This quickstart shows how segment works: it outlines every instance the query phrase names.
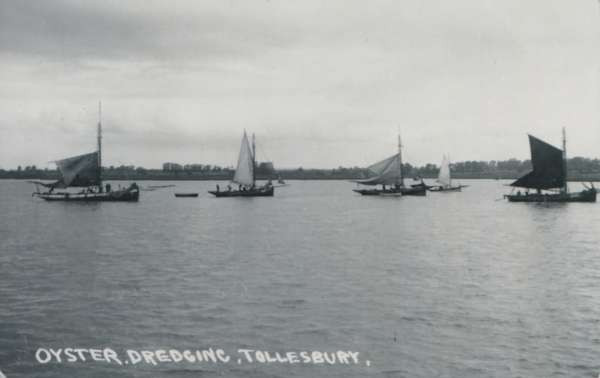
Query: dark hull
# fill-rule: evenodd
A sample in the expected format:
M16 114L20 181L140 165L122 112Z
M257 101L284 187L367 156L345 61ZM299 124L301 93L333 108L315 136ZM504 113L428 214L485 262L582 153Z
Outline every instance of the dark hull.
M402 188L400 190L402 194L402 195L423 196L425 196L427 192L427 188L424 186L418 186L420 187Z
M180 198L194 198L198 197L199 194L197 193L174 193L175 197Z
M425 196L427 191L425 187L418 186L418 187L404 188L380 189L353 189L353 191L362 195L367 195L390 196L404 196L408 195L419 196Z
M274 187L267 188L269 189L263 188L253 189L238 191L240 190L224 191L209 191L209 193L219 198L226 197L272 197L274 194Z
M392 189L393 190L385 189L387 190L379 189L353 189L353 191L362 195L379 196L400 196L402 195L401 191Z
M410 186L413 188L426 188L424 189L429 190L436 187L424 184L414 184Z
M139 189L128 189L99 193L35 193L36 196L47 201L79 202L135 202L139 201Z
M596 196L597 192L594 188L589 190L585 190L580 192L566 193L538 194L517 194L505 195L509 202L534 202L538 203L549 202L596 202Z

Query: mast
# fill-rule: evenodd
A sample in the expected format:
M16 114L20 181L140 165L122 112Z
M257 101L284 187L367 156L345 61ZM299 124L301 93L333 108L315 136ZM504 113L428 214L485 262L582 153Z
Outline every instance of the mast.
M255 174L256 168L256 148L255 139L255 135L253 132L252 137L252 163L253 167L252 172L252 178L253 186L255 186L256 176L256 172Z
M448 167L448 171L449 183L449 187L452 187L452 181L450 169L450 159L449 155L446 156Z
M102 179L101 175L102 165L102 136L101 115L102 115L101 110L102 112L101 102L99 102L99 119L97 127L97 138L98 160L98 183L99 191L102 192Z
M399 168L399 184L402 188L404 185L403 175L402 168L402 147L401 136L402 135L398 134L398 148Z
M564 127L562 128L563 150L563 168L565 177L564 178L564 185L562 189L563 192L566 193L568 192L568 185L567 180L568 176L567 171L567 159L566 138L566 131Z

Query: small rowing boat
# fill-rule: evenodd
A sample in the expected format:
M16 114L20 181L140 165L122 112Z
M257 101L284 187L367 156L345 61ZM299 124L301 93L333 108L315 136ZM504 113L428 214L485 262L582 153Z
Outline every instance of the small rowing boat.
M198 197L199 194L197 193L175 193L175 197L180 198L193 198Z

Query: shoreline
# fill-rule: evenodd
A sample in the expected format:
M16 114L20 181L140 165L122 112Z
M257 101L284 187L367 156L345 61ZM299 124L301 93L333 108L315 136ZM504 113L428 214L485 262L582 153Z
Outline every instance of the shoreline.
M209 177L204 176L180 177L148 176L105 176L102 181L166 181L231 181L232 177L217 176ZM357 177L324 177L308 176L306 177L282 177L286 181L349 181L361 179ZM476 177L468 175L453 175L453 180L495 180L499 181L506 180L515 180L520 176L508 177L498 177L488 176ZM27 181L31 180L50 181L56 180L55 178L41 177L35 176L33 177L0 177L0 181L5 180L10 180ZM569 177L567 181L572 182L600 182L600 174L583 177ZM270 179L276 183L276 179L258 176L257 181L266 181ZM438 177L421 177L425 180L436 180ZM404 178L408 182L413 182L412 178Z

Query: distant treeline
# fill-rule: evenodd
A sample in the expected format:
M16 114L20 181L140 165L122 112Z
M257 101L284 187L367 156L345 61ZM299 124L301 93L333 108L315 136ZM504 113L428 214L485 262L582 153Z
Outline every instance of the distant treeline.
M230 167L224 168L218 166L198 164L182 170L147 169L133 166L103 167L103 178L107 180L227 180L233 177L234 169ZM454 178L493 179L514 179L531 170L531 164L530 160L509 159L504 161L471 161L455 162L450 166ZM258 179L277 178L305 180L310 179L322 180L349 179L359 179L368 177L370 173L365 167L340 167L332 169L315 169L301 168L272 170L260 165L257 171ZM568 159L568 175L571 180L600 180L600 159L592 159L580 157L576 157ZM29 179L52 180L58 178L58 171L51 169L39 169L35 166L19 167L15 170L0 170L0 179ZM427 164L423 166L413 166L409 163L403 165L403 171L408 178L414 177L431 178L437 177L439 167L435 164Z

